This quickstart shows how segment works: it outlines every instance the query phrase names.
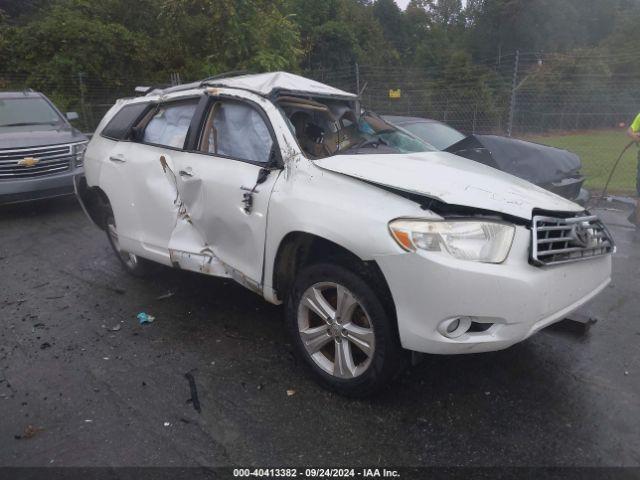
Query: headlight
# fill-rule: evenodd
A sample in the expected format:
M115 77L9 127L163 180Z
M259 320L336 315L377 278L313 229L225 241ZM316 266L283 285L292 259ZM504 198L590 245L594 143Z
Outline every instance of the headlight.
M76 168L82 166L84 162L84 155L87 148L88 141L83 143L75 144L72 147L72 151L75 161Z
M401 219L392 221L389 225L390 230L394 238L401 247L408 251L415 251L419 250L445 252L457 259L488 263L502 263L507 257L512 244L515 232L515 227L509 224L492 221L458 220L442 221L414 220L406 220Z

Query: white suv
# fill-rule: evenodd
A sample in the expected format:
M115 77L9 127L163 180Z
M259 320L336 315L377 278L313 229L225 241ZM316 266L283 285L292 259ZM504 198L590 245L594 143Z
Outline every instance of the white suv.
M182 86L148 92L145 96L118 101L101 122L86 151L85 176L76 177L76 190L90 218L105 231L124 267L134 275L147 274L155 263L215 276L231 278L275 304L285 303L287 324L300 354L322 384L345 395L365 396L386 383L407 363L409 351L437 354L464 354L504 349L563 318L602 291L610 281L613 240L604 225L578 205L517 178L478 163L436 150L372 113L363 111L355 95L285 72L217 78Z

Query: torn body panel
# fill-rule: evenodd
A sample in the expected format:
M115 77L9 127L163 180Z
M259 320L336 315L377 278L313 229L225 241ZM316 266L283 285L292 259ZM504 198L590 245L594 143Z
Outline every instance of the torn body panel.
M185 197L189 200L188 204L193 206L194 210L201 215L203 208L201 182L195 179L190 188L179 188L179 181L175 171L175 167L171 157L162 155L159 160L166 182L164 188L167 194L173 197L173 215L175 219L168 242L168 251L171 265L178 268L215 276L231 277L225 266L216 255L203 234L192 221L192 213L188 210Z
M225 277L232 277L220 260L214 256L212 251L207 247L199 253L169 249L169 253L171 262L174 267L214 276Z

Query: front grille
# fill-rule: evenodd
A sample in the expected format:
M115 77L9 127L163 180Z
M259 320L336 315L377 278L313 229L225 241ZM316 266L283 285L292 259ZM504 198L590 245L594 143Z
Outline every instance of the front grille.
M542 266L553 265L590 259L615 252L615 244L609 232L603 223L595 216L581 216L565 218L546 216L534 216L532 226L532 261L535 265Z
M0 180L6 180L38 177L62 172L70 168L72 159L72 149L71 145L58 145L56 146L36 147L20 149L4 150L0 150ZM36 162L29 160L34 158Z

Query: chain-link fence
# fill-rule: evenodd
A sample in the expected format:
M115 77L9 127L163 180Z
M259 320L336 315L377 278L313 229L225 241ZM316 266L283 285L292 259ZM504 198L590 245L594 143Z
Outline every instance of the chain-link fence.
M465 133L508 135L570 150L581 156L589 188L596 190L603 188L617 158L629 141L625 130L640 111L640 77L629 73L630 57L606 58L608 68L591 70L577 57L558 58L516 53L483 64L438 72L430 70L382 68L356 64L333 70L307 72L311 77L350 91L360 91L364 107L382 114L428 118L443 122ZM637 148L627 151L612 180L611 190L621 193L634 193L636 189L637 165ZM598 66L600 59L590 59ZM554 68L547 67L547 60Z
M56 75L54 80L45 74L39 74L21 75L0 73L0 91L24 91L33 90L45 94L63 113L71 111L78 113L79 119L73 122L74 126L86 133L92 133L95 129L104 115L113 105L117 99L136 95L134 90L136 86L149 85L167 86L177 84L178 76L172 75L163 82L132 78L104 80L90 77L83 73L70 73L64 76Z
M352 92L360 92L363 106L378 113L428 118L443 122L465 133L509 135L572 150L582 157L588 187L594 189L602 188L617 157L629 140L624 134L629 124L640 110L640 77L629 73L628 67L617 73L614 68L630 63L628 58L608 59L610 69L584 69L578 56L565 59L528 54L512 54L480 64L467 64L441 69L392 68L356 64L339 66L330 70L316 70L302 73L309 77ZM64 78L53 81L44 74L22 75L0 74L0 90L20 90L29 88L46 93L62 111L77 111L80 117L75 126L86 132L92 132L104 114L118 98L134 95L135 85L175 84L180 81L176 74L163 81L144 79L98 79L79 73L71 73ZM630 149L613 178L612 190L623 193L635 192L636 170L635 149ZM548 63L569 64L576 68L548 68Z

